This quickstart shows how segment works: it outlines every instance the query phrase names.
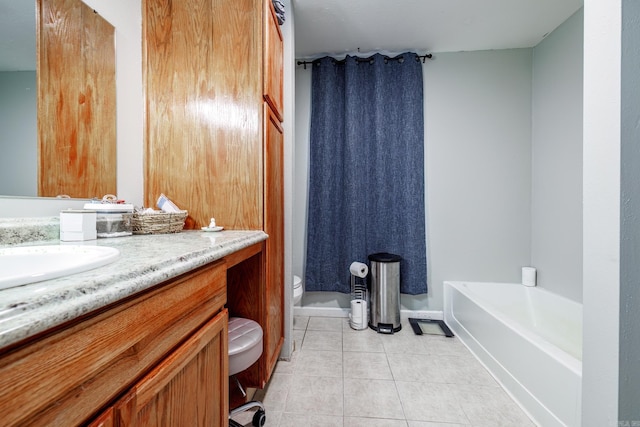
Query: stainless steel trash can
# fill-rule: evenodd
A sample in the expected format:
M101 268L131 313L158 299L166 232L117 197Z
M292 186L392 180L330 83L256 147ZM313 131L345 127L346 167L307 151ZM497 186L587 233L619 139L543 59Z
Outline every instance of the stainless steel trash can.
M401 256L388 253L376 253L368 256L370 263L371 284L370 303L370 316L369 327L374 330L380 333L392 334L401 330L400 315L400 266Z

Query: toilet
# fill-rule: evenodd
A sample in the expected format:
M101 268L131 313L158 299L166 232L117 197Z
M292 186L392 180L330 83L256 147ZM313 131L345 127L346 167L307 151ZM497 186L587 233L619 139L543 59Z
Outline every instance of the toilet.
M293 286L293 305L297 304L301 301L304 290L302 285L302 281L300 277L294 275Z

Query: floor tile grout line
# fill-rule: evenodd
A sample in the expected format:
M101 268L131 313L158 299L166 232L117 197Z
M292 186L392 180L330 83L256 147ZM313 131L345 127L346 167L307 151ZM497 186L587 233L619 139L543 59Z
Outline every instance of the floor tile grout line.
M347 339L347 332L344 327L340 331L340 342L342 357L342 399L343 403L342 418L343 427L347 419L346 412L346 394L345 383L347 366L345 363L345 354L349 352L345 350L345 339ZM394 343L393 347L386 346L382 346L385 357L398 398L400 398L400 393L398 387L399 381L391 368L391 364L390 355L401 353L403 352L397 350ZM436 359L443 358L463 359L467 357L467 354L451 353L452 349L448 348L442 348L441 351L436 351L425 354L421 352L417 353L410 353L415 355L432 357ZM456 382L443 381L441 384L448 384L458 386L481 387L493 388L487 384L460 384ZM460 408L465 419L465 425L472 426L471 419L460 402L457 403ZM404 422L408 426L409 421L407 418L405 404L402 399L399 399L404 418ZM306 338L306 332L310 331L309 326L312 317L308 317L302 337L303 342ZM357 349L352 351L363 353L381 353L373 351L362 351ZM322 351L317 349L312 349L309 351ZM302 343L298 348L302 351ZM323 331L326 332L339 332L337 331ZM316 325L321 324L316 321ZM496 384L499 389L500 384Z

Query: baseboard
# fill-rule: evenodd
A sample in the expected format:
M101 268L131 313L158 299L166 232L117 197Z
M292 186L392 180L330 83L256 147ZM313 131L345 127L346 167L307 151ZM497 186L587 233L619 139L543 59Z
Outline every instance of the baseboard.
M348 308L332 307L316 307L304 306L300 307L294 306L293 310L294 316L325 317L329 317L348 318L350 311ZM443 320L443 312L436 310L403 310L400 311L401 320L404 320L408 318Z
M308 307L302 306L300 307L294 306L293 312L295 316L322 317L342 317L347 318L351 309L336 307Z
M401 319L406 319L411 318L422 319L443 320L444 318L443 311L433 310L401 310Z

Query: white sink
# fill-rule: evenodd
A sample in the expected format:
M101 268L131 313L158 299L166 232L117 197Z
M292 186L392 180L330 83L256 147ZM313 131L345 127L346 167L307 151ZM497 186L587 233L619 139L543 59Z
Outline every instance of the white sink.
M60 277L93 269L113 262L119 255L119 251L115 248L99 246L69 245L50 245L45 246L32 246L0 248L0 289L8 288L41 281Z

